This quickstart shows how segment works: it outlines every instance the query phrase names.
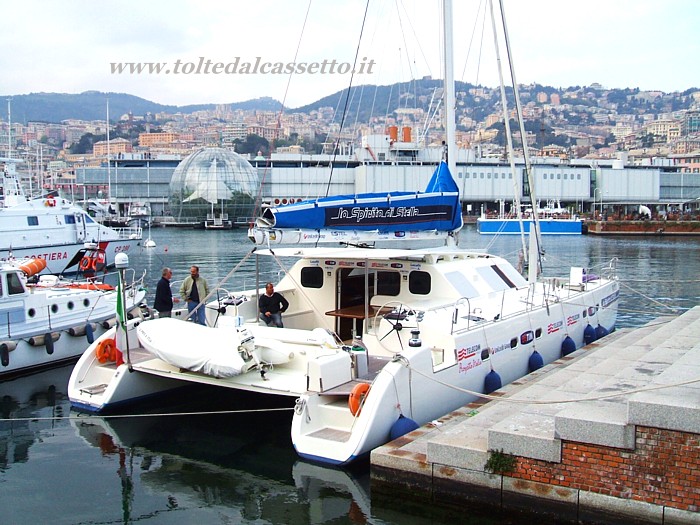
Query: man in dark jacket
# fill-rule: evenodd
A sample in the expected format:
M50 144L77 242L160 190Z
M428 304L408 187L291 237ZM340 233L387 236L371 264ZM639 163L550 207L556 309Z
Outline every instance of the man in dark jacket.
M275 326L283 329L282 315L281 314L286 311L289 306L288 302L282 295L275 291L272 283L269 282L266 284L265 293L259 297L259 306L260 318L269 326Z
M179 303L179 298L173 298L170 286L170 280L172 276L172 272L171 269L166 267L162 271L162 276L157 284L154 304L154 308L158 313L160 317L171 317L173 307L173 303Z

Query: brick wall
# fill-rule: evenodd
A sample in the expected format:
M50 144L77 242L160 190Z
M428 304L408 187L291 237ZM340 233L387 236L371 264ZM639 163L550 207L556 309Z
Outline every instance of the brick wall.
M572 488L615 497L640 501L690 511L700 511L700 435L696 434L637 426L634 451L567 441L562 441L562 463L554 463L518 457L516 471L506 474L510 477Z

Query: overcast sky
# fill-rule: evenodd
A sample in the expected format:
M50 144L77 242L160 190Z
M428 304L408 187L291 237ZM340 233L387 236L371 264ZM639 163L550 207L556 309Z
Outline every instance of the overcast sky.
M242 74L246 62L292 63L322 61L353 62L360 41L359 59L372 74L355 75L352 85L392 83L430 75L441 78L439 0L371 0L363 30L365 0L258 0L241 2L158 0L82 1L1 0L4 24L0 36L0 95L15 95L36 92L77 93L88 90L130 93L163 104L233 103L263 96L286 101L287 107L298 107L349 86L350 74L299 74L292 76L262 72ZM685 0L504 0L517 81L563 87L598 83L611 88L637 87L644 90L680 91L700 85L700 72L697 63L700 52L700 1ZM483 0L455 0L453 22L455 34L455 75L458 80L496 87L498 83L490 18L483 22ZM111 62L163 62L171 74L111 74ZM195 67L202 57L213 69L215 63L230 64L238 58L237 74L173 74L178 59L180 71Z

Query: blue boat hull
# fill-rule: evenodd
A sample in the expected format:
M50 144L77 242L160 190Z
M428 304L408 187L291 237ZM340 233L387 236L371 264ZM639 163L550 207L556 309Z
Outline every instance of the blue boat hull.
M520 222L516 219L483 219L479 218L477 221L477 229L480 234L487 235L518 235L521 233L520 228ZM539 224L542 235L582 235L582 221L579 219L539 219ZM529 234L532 223L532 220L523 220L523 227L526 234Z

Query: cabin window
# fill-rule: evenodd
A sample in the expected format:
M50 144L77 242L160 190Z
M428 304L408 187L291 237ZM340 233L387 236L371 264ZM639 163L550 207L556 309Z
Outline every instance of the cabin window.
M29 226L38 226L38 217L36 216L27 216L27 222Z
M522 345L528 344L532 342L534 339L534 335L532 331L526 331L520 335L520 341Z
M8 295L12 295L21 294L24 292L24 288L20 280L18 274L14 273L7 274L7 279Z
M488 348L486 348L481 351L481 360L484 361L488 360L490 357L490 349Z
M93 223L95 222L89 215L85 215L83 216L86 223Z
M310 288L321 288L323 285L323 269L319 267L306 267L301 269L301 283L303 287Z
M57 313L59 309L59 306L57 304L53 304L52 306L51 304L51 312L53 313Z
M431 290L431 275L427 272L415 270L409 274L409 292L416 295L428 295Z
M71 215L65 215L65 224L75 224L75 216Z
M34 308L30 308L27 312L28 316L31 318L33 318L36 314L36 312Z
M400 292L400 273L393 271L378 271L376 274L376 295L397 296Z
M480 276L488 285L493 291L500 291L512 288L517 288L523 278L513 269L512 273L506 268L502 268L497 265L492 265L488 267L481 267L476 270Z
M512 338L510 341L510 348L516 348L518 343L518 339L516 338Z
M539 328L535 330L535 336L538 340L542 335L542 330L543 329Z

